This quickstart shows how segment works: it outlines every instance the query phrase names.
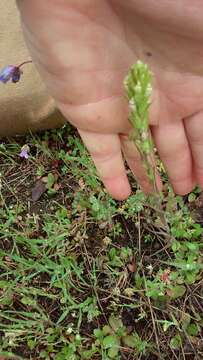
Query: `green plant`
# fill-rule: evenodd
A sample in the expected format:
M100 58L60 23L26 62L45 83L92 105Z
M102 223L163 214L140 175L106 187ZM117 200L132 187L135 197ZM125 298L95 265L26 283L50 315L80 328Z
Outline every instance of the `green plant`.
M168 230L168 225L162 207L162 195L157 187L156 174L156 164L154 152L154 147L149 127L149 109L151 101L152 89L152 74L149 69L148 66L140 61L137 61L130 69L124 81L124 84L129 103L129 120L132 126L132 129L129 138L135 145L140 155L142 164L145 170L154 193L149 198L154 206L163 226Z
M131 195L126 201L123 207L122 212L127 220L129 217L134 218L138 215L137 214L141 212L144 208L146 200L146 197L144 193L139 190L137 190L135 194Z
M121 359L120 354L120 350L122 346L127 346L135 351L136 355L143 355L147 353L148 348L150 348L150 343L142 340L136 332L131 333L133 334L128 334L127 328L123 324L122 320L119 318L112 315L109 319L109 325L105 325L102 329L95 329L94 334L97 339L95 345L101 348L102 359L117 359L117 360Z
M29 358L42 360L63 359L86 360L111 359L109 355L119 359L125 358L129 360L159 357L164 353L167 360L173 358L175 352L176 358L202 356L201 340L203 321L201 312L202 290L202 226L195 221L194 214L198 209L196 204L202 200L197 189L188 206L186 198L176 197L166 182L164 196L162 204L170 231L166 231L157 219L156 206L137 189L135 180L132 178L134 192L127 201L115 202L103 189L92 162L74 129L68 125L60 129L13 139L3 139L0 148L1 162L0 166L1 178L0 217L0 356L20 359ZM48 174L52 174L49 178L50 191L57 183L60 189L49 196L43 194L37 201L31 201L31 193L37 175L46 179ZM28 161L21 160L18 155L23 144L30 144L30 155Z
M107 221L110 223L112 222L112 218L114 214L115 214L117 210L116 206L116 202L112 199L105 193L101 191L100 191L98 195L94 194L93 193L88 195L80 190L76 195L72 204L73 210L76 214L79 211L88 210L92 217L97 221Z
M135 144L139 152L144 166L147 172L149 179L153 185L153 188L156 189L156 185L154 169L152 163L153 149L153 145L149 130L149 124L148 119L150 102L150 98L152 91L151 81L152 79L152 75L148 68L148 66L140 61L137 61L137 63L131 67L126 78L125 79L124 83L129 102L130 111L129 116L129 120L131 124L133 129L130 137Z

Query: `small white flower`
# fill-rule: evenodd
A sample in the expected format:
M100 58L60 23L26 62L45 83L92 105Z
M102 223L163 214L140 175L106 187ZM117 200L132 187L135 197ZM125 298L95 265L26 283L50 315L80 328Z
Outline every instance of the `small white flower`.
M136 111L136 104L133 98L131 98L129 102L129 107L132 111Z
M149 275L152 275L153 271L154 270L152 265L150 264L146 266L146 268L148 271Z
M69 335L73 332L73 328L72 327L68 327L66 331L67 335Z
M148 84L147 87L146 92L146 96L149 97L150 96L152 92L152 88L151 84Z
M142 89L140 81L138 81L134 88L135 93L140 93Z

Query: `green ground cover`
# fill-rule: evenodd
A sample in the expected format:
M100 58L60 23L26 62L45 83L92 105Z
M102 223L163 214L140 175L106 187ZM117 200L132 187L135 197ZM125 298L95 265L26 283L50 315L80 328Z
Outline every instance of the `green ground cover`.
M74 130L68 125L61 129L28 136L2 140L0 146L0 324L0 354L1 358L62 360L97 359L107 360L158 359L203 359L203 353L203 257L202 226L203 203L200 191L197 189L187 197L175 197L168 184L161 165L162 176L165 180L164 191L163 210L169 229L164 227L150 203L138 188L130 172L128 174L131 180L133 191L128 200L121 202L114 201L105 191L97 175L91 160ZM29 159L20 159L19 154L24 143L29 146Z

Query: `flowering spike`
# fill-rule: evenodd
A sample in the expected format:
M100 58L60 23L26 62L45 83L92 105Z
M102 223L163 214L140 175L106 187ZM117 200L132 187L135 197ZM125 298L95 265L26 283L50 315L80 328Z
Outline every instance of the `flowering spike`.
M164 227L168 230L168 225L163 212L161 194L159 191L156 180L156 170L154 160L154 147L150 132L149 121L149 109L151 102L153 76L147 65L138 60L130 69L124 81L124 85L129 105L129 120L132 126L132 130L129 137L134 143L139 152L144 167L148 176L149 181L154 189L154 193L151 200L156 209L162 223Z
M154 183L155 179L154 178L153 168L151 162L151 157L153 153L153 145L152 140L150 135L149 124L148 117L149 119L149 113L150 99L152 91L152 75L147 65L139 61L131 67L124 81L124 85L129 102L129 120L132 126L131 140L133 139L138 150L139 151L144 164L151 182Z

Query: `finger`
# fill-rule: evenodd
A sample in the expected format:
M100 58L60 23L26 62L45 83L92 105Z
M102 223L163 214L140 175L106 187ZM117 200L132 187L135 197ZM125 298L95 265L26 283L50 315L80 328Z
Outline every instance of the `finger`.
M203 113L198 113L184 120L185 127L187 136L190 146L192 154L194 165L194 171L196 180L198 184L202 187L203 187Z
M131 191L128 179L126 173L122 156L121 150L121 146L119 136L115 134L104 134L88 132L82 130L78 130L82 139L90 153L95 164L98 172L107 190L111 195L114 198L118 200L124 200L129 196Z
M155 143L161 159L165 166L168 173L169 179L174 189L175 193L182 195L186 194L192 190L194 186L194 179L192 171L192 159L190 150L187 138L184 127L183 121L177 119L176 121L164 119L158 126L152 127L152 132Z
M146 194L148 194L154 191L154 187L150 180L142 163L140 155L134 143L130 140L128 135L120 135L123 153L129 166L142 189ZM161 181L160 177L155 169L155 173L156 183L158 190L161 191L162 187ZM152 167L155 168L155 162L155 161L152 157Z

